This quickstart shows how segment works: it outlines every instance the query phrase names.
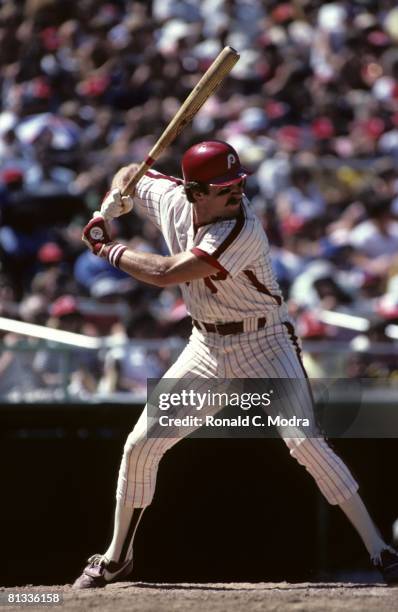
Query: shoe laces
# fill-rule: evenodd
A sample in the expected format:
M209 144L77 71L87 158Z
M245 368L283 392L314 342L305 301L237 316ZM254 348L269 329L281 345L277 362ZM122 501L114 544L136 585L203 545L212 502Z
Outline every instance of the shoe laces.
M105 556L100 554L93 554L88 560L88 561L92 567L103 567L107 564L107 560Z

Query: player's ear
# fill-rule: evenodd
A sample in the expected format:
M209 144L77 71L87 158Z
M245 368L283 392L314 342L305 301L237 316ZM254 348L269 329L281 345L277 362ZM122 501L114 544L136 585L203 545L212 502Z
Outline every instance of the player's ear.
M199 202L205 199L205 198L209 193L209 189L208 185L194 181L189 182L185 182L184 185L186 195L188 200L192 203Z
M203 191L195 189L191 191L193 199L194 202L199 204L205 200L207 199L208 194L205 194Z
M193 201L199 204L203 202L208 200L209 194L209 189L207 185L204 185L200 184L198 185L193 187L192 190L193 197Z

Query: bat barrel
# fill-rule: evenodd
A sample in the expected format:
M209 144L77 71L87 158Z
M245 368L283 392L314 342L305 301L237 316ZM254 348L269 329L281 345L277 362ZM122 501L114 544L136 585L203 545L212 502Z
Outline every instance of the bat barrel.
M133 188L162 153L193 118L209 97L216 91L237 62L240 57L236 50L228 46L222 50L184 102L176 114L153 147L145 161L141 163L136 173L130 179L123 189L122 194L125 195L133 191Z

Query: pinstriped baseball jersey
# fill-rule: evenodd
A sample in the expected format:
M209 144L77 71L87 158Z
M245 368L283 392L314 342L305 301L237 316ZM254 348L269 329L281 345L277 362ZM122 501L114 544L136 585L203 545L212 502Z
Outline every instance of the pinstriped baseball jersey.
M268 240L260 222L245 196L243 198L240 213L237 218L219 221L196 228L193 223L191 203L187 200L181 181L150 171L138 184L135 197L135 204L138 210L151 219L162 232L171 254L177 254L189 250L215 267L214 274L204 279L194 280L181 286L183 296L188 312L194 319L207 322L230 322L252 317L259 317L281 306L283 300L271 266Z

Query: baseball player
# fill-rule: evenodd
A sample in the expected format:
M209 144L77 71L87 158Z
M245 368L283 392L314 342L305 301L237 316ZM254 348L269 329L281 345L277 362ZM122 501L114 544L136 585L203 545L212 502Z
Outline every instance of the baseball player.
M193 323L192 334L186 347L164 378L185 379L191 383L205 379L274 378L303 381L296 404L300 415L313 416L312 399L301 360L299 343L271 267L268 241L262 226L244 193L246 174L235 150L223 141L207 141L192 146L184 155L182 161L183 181L151 170L139 181L133 196L122 196L120 190L135 170L134 164L122 169L114 177L111 190L102 203L100 216L94 217L84 229L83 239L93 252L140 281L162 287L179 284ZM93 555L81 575L74 584L75 589L101 587L127 576L132 571L133 539L144 510L153 500L158 465L165 452L178 442L179 436L157 437L150 434L145 409L126 441L118 479L113 539L105 553ZM372 521L358 493L358 485L346 466L322 437L297 436L283 438L292 456L307 469L329 503L340 507L360 535L374 564L381 572L387 583L398 583L398 554L385 543ZM165 256L138 252L110 239L104 218L114 218L131 210L133 206L142 215L146 215L162 232L171 255Z

